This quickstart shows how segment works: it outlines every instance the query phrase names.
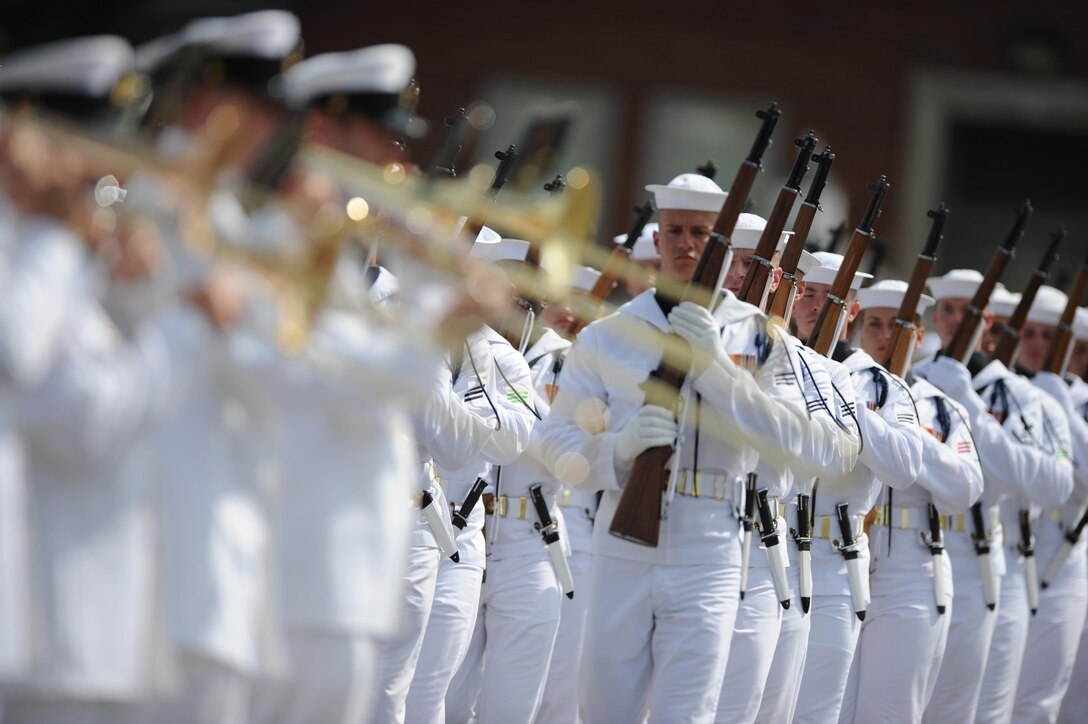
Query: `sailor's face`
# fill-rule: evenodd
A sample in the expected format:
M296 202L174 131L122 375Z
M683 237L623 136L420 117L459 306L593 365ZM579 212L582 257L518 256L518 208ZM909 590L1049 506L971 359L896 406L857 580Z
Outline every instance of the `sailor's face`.
M738 294L754 258L754 249L737 249L735 246L732 250L732 260L725 281L725 288L735 295Z
M878 361L886 358L898 310L893 308L879 307L866 309L862 314L861 335L861 346L864 351Z
M665 209L660 211L659 231L654 233L654 243L661 257L661 273L678 280L687 281L691 279L717 219L717 213L686 210Z
M793 306L792 318L797 327L798 337L802 339L808 339L811 335L821 309L830 290L830 285L825 284L807 283L803 292L799 290Z
M933 318L935 328L943 346L950 343L961 323L970 300L966 298L946 298L938 301L934 307Z
M991 323L987 325L980 341L980 346L983 352L989 355L992 355L1000 338L1001 331L1008 320L1008 317L1003 317L991 316Z
M1026 322L1021 332L1021 341L1020 350L1015 364L1032 373L1040 371L1045 363L1047 354L1056 328L1051 325L1045 325L1032 322Z

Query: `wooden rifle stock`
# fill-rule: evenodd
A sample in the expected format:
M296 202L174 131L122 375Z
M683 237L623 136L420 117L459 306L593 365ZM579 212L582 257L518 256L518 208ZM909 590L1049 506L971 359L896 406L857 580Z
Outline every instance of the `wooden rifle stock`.
M796 274L816 213L819 209L819 200L826 183L835 155L827 145L820 155L813 155L812 160L818 165L807 195L799 209L794 225L793 234L787 242L781 261L782 276L768 307L768 316L788 320L792 307L795 288L797 284Z
M634 246L644 229L656 210L652 202L648 201L641 206L635 208L636 218L628 232L623 244L617 245L610 254L603 268L601 273L590 292L590 303L599 308L611 293L618 279L622 276L629 261ZM572 336L577 334L590 320L580 318L572 328Z
M761 167L761 160L781 112L773 102L768 110L756 113L763 123L750 152L738 170L725 203L716 221L711 238L703 252L691 281L685 291L683 301L708 302L712 299L729 254L730 237ZM649 546L658 545L660 529L662 494L666 482L665 469L673 453L673 446L659 446L645 450L636 458L612 519L610 533L629 541ZM667 361L664 357L644 388L647 393L646 403L674 407L673 402L653 398L652 389L680 390L690 366L690 361L685 365ZM658 292L657 301L666 317L677 302Z
M879 215L881 205L890 186L884 175L874 184L869 184L868 189L872 195L867 209L860 224L855 228L842 263L831 286L829 293L821 309L808 344L818 353L828 357L838 340L840 324L846 310L846 302L853 280L869 242L873 236L873 224Z
M952 339L941 353L966 364L973 352L982 323L984 311L988 304L993 291L1014 255L1015 246L1023 236L1025 226L1033 210L1030 200L1026 200L1018 211L1016 220L1005 241L996 251L989 264L983 278L964 314L963 318Z
M883 366L893 374L901 377L905 374L913 352L914 342L914 320L920 299L936 258L936 250L942 238L942 229L950 212L942 202L938 207L926 213L933 220L928 238L918 257L905 294L896 318L889 346L888 358L883 361Z
M779 193L755 249L752 261L738 294L739 298L757 307L762 307L769 283L773 275L773 266L772 259L777 249L780 237L797 198L800 194L800 188L817 140L811 129L803 139L795 139L795 145L801 148L792 171Z
M1003 324L993 358L1008 367L1012 365L1020 344L1020 333L1039 289L1048 279L1050 269L1058 257L1057 249L1067 232L1063 229L1051 233L1051 240L1042 259L1032 275L1012 316Z
M1077 309L1080 305L1088 288L1088 259L1086 259L1078 269L1074 278L1068 294L1068 301L1055 331L1048 353L1044 369L1061 377L1065 376L1073 346L1073 325Z

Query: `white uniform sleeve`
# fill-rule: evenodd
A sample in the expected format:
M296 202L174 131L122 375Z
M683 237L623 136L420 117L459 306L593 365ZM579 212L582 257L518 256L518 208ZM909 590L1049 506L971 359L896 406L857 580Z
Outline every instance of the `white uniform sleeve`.
M1026 492L1029 500L1045 509L1057 508L1065 503L1073 489L1073 467L1070 451L1072 446L1069 422L1059 401L1040 389L1042 420L1042 430L1036 431L1035 435L1042 445L1043 456L1038 475L1029 484Z
M888 397L880 411L875 411L864 405L857 405L857 413L864 443L858 459L867 466L879 480L893 488L905 488L915 483L922 473L923 433L918 424L914 403L907 390L895 380L888 378Z
M130 342L113 351L104 353L69 353L59 360L53 371L38 388L27 395L20 406L20 422L26 434L51 455L73 461L107 461L124 454L179 400L201 358L199 343L205 330L203 320L187 310L178 310L156 324L147 326Z
M950 514L965 510L978 500L983 488L982 472L969 428L964 418L958 410L950 410L951 426L948 438L943 442L930 435L924 435L923 460L923 473L916 481L931 494L934 503L941 513Z
M516 460L528 444L533 427L537 420L533 410L534 396L530 370L524 358L509 345L493 343L491 348L496 368L489 381L491 397L496 409L492 410L486 399L477 399L475 405L476 412L485 414L496 429L483 448L484 457L490 462L497 465L509 464Z
M448 470L457 470L466 466L480 453L494 432L452 389L452 377L449 369L443 364L435 376L434 383L424 403L413 419L417 440L424 449L439 465Z
M994 499L999 496L1019 497L1024 491L1025 482L1034 479L1038 472L1042 454L1037 449L1014 438L990 412L985 403L972 386L969 372L959 362L946 357L941 357L917 370L914 374L923 376L959 403L967 413L975 443L979 452L986 487L994 494Z
M608 412L608 396L597 361L604 358L597 349L599 342L596 328L592 326L582 332L568 354L562 372L562 383L547 417L537 425L540 447L540 458L559 480L590 490L619 490L621 474L615 467L615 447L620 433Z
M80 279L80 244L57 224L43 221L32 223L12 259L5 280L0 286L0 375L6 376L19 387L29 388L41 381L49 371L59 348L58 343L63 321Z
M813 422L794 389L783 395L765 392L785 385L775 384L778 380L793 376L793 366L790 361L788 344L780 340L775 342L766 361L753 376L727 358L714 360L694 382L694 387L704 398L706 420L727 435L753 448L773 467L789 467L800 477L813 477L835 470L844 473L852 467L857 448L855 443L852 456L847 439L827 425Z
M1088 487L1088 424L1076 411L1069 386L1058 376L1048 372L1041 372L1036 375L1033 381L1040 389L1049 394L1060 403L1066 415L1070 429L1071 448L1074 462L1074 482L1078 491L1085 491Z

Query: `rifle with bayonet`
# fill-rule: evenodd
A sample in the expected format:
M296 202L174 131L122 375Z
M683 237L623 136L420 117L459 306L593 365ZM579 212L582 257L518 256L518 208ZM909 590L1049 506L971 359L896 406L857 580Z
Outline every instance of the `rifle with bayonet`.
M1033 272L1017 306L1010 318L1001 325L1000 335L992 358L1011 368L1019 348L1021 331L1038 291L1048 279L1050 270L1058 257L1058 248L1066 235L1065 228L1051 232L1051 239L1039 264Z
M1066 306L1061 316L1050 345L1044 369L1064 378L1070 359L1073 347L1073 325L1077 309L1080 305L1088 288L1088 258L1078 268L1069 291Z
M1023 235L1025 226L1033 210L1030 200L1026 200L1018 211L1016 220L1005 241L995 252L980 284L966 310L963 318L952 339L941 353L966 365L968 360L975 350L982 332L983 315L993 291L1013 256L1015 247Z
M881 176L877 182L867 186L871 195L870 202L860 222L853 233L845 255L813 329L808 345L821 355L828 356L838 340L846 320L846 304L853 280L867 247L874 234L873 225L880 212L881 206L890 186L885 176Z
M792 171L779 193L755 249L752 261L738 294L738 298L758 307L762 308L773 273L772 259L777 249L780 237L796 200L801 193L801 183L809 168L808 164L817 143L817 137L810 131L801 139L796 139L795 143L800 149Z
M465 108L459 108L456 114L445 118L444 123L448 130L442 147L427 171L428 177L433 178L445 177L456 178L456 162L463 146L465 137L469 127L469 121Z
M496 151L493 156L500 161L487 193L492 200L496 199L501 190L507 183L520 156L515 145L511 144L506 151ZM465 233L475 238L486 223L486 219L470 219L465 225Z
M896 317L888 350L888 357L882 361L884 367L893 374L902 377L905 373L913 352L915 337L914 321L918 304L936 259L936 250L943 237L942 234L949 212L944 204L940 203L936 209L929 210L926 215L932 219L930 231L924 246L918 257L905 294Z
M826 185L828 176L835 157L828 145L819 155L813 155L812 159L817 165L808 193L801 205L794 223L793 234L787 242L780 264L782 275L767 311L770 317L788 320L791 314L797 282L796 274L804 248L819 206L820 197Z
M781 112L773 102L767 110L756 113L763 123L749 153L739 168L693 276L683 295L683 301L714 298L730 257L730 238L756 178L762 167L761 161ZM662 495L666 482L665 468L673 453L673 446L660 446L647 449L636 458L614 514L610 530L612 534L630 541L650 546L657 546L660 528ZM679 364L667 362L663 357L662 364L652 374L646 389L648 402L653 397L652 386L659 386L675 391L680 389L690 368L690 362L681 369ZM678 302L659 289L655 299L666 316ZM676 392L664 406L673 407Z

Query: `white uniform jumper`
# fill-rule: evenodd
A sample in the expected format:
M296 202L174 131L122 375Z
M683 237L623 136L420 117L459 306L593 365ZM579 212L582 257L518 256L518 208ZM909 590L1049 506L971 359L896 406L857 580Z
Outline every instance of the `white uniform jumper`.
M1088 621L1087 619L1080 635L1078 650L1071 680L1061 704L1058 720L1061 724L1072 724L1079 721L1083 716L1083 712L1088 711ZM1067 377L1071 385L1071 393L1076 414L1083 420L1088 421L1088 383L1070 373ZM1088 547L1084 543L1088 533L1082 533L1079 546L1075 548L1086 548L1074 554L1080 556L1082 564L1087 565ZM1074 555L1070 555L1070 560L1075 566Z
M714 315L723 326L722 348L751 373L732 362L713 362L692 384L702 398L698 476L684 469L662 523L658 548L639 546L609 534L609 527L628 471L615 468L615 447L624 426L644 402L641 385L658 364L662 354L658 335L670 327L650 290L583 330L564 367L562 385L549 417L540 425L543 456L557 473L588 489L605 490L594 530L594 553L581 688L582 717L586 722L635 722L648 710L651 722L711 722L714 717L739 598L740 558L738 513L744 474L755 467L757 454L765 455L770 463L817 469L823 466L850 468L857 449L837 450L826 429L810 423L799 397L787 346L765 338L765 316L727 292ZM689 403L682 430L681 460L692 460L696 430L689 424L695 413Z
M810 614L812 622L794 721L803 722L836 721L842 708L847 682L861 629L852 598L846 562L838 547L842 537L837 516L837 505L845 503L853 522L853 531L864 571L869 569L870 545L863 529L863 519L876 502L882 479L903 487L917 479L922 468L923 442L914 404L905 386L864 352L841 345L835 349L841 364L832 361L830 368L834 382L841 389L849 386L855 397L855 413L863 442L857 465L846 475L822 475L814 487L812 504L814 520L812 550L813 595Z

